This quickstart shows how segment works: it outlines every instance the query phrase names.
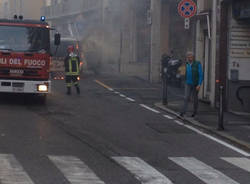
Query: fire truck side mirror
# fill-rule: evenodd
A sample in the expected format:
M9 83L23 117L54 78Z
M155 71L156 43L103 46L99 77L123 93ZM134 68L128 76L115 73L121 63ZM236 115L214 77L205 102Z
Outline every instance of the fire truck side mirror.
M54 45L58 46L58 44L59 46L61 41L61 37L60 33L56 33L54 36Z

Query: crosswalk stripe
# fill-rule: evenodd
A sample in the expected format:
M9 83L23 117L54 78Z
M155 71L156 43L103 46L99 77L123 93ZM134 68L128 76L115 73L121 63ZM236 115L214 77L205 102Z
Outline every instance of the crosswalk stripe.
M231 164L232 164L246 171L250 172L250 159L244 158L228 157L224 157L220 158L230 163Z
M71 156L49 156L49 158L65 176L71 184L105 184L104 182L100 180L90 168L83 162L79 159L75 157Z
M0 154L0 183L3 184L33 184L33 182L29 176L26 173L20 164L13 155L9 154Z
M235 181L231 179L219 171L194 158L192 157L170 157L172 158L168 158L180 166L186 169L204 182L208 184L218 183L221 184L240 184Z
M172 184L172 182L167 178L155 169L139 158L135 157L112 157L116 162L124 167L129 171L143 184Z

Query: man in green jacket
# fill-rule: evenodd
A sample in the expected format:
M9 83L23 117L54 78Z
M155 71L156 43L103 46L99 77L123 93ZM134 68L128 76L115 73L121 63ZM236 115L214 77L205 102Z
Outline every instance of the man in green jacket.
M192 117L195 117L196 113L197 115L198 105L198 94L202 84L203 80L203 75L201 63L199 61L195 61L193 52L187 52L187 56L185 80L185 94L184 103L180 116L184 116L187 110L189 100L192 94L193 98L193 112Z

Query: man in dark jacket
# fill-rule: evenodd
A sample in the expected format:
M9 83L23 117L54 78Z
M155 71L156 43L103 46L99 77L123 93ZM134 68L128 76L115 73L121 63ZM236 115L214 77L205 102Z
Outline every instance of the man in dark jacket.
M198 106L198 94L203 81L203 75L201 63L199 61L195 61L194 59L194 55L192 52L188 52L187 55L186 69L185 80L185 96L184 103L180 116L183 116L186 112L188 106L188 102L192 94L193 98L193 112L192 117L193 117L197 114Z
M65 73L66 77L65 77L67 88L67 95L70 95L71 93L71 87L73 84L76 88L77 94L80 94L79 82L78 80L80 72L80 59L78 55L74 53L74 46L69 46L68 49L68 54L65 58L64 63L65 69Z

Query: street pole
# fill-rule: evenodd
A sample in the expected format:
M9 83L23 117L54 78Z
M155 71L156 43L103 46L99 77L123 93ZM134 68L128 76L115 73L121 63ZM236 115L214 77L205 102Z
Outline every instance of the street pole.
M163 94L162 103L163 105L167 105L168 103L168 96L167 91L168 89L166 76L165 78L164 76L162 81L163 83Z
M218 125L218 129L219 131L223 131L224 129L224 104L223 97L224 87L221 85L219 89L219 96L220 94L219 99L219 103L220 101L219 106L219 112Z
M168 73L168 64L169 58L164 58L163 56L161 63L161 68L162 84L162 103L163 105L167 105L168 103L168 81L167 79L168 75L167 71Z
M120 24L120 47L119 54L118 69L118 73L121 73L121 63L122 55L122 51L123 47L122 49L123 39L123 31L122 33L123 29L123 19L122 17L123 15L122 12L123 14L122 9L122 0L120 0L119 3L120 7L118 8L120 8L119 12L120 12L119 16Z

